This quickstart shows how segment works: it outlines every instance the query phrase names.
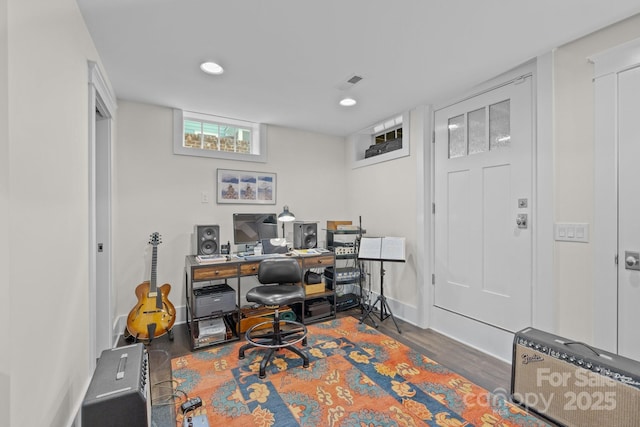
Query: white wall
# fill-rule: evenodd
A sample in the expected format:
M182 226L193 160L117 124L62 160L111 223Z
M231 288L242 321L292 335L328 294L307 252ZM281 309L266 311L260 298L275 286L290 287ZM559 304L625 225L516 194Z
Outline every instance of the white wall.
M3 264L10 260L8 269L0 268L1 282L10 284L11 292L8 302L0 295L1 304L10 304L9 337L3 343L2 367L8 362L11 370L10 425L66 426L70 424L81 402L92 372L89 372L88 243L88 109L87 60L99 60L75 0L5 0L0 3L8 23L8 40L0 33L0 45L8 45L8 55L2 50L0 68L8 67L8 73L0 71L0 100L7 100L6 108L0 107L0 128L9 141L0 145L0 194L3 200L0 223L4 227L0 254ZM3 422L8 418L7 411L2 411ZM5 220L7 197L9 219Z
M555 193L555 222L585 222L591 224L591 233L598 233L598 224L594 224L594 110L593 65L586 60L589 56L630 40L640 37L640 14L626 20L558 48L554 54L554 94L555 114L554 119ZM578 340L593 342L593 330L594 308L597 304L593 299L593 263L594 251L592 243L587 244L555 242L555 269L554 280L557 285L557 333Z
M553 222L586 222L591 224L592 233L597 233L597 224L593 224L594 189L593 152L594 148L593 123L593 70L586 57L640 36L640 14L552 51L553 85L547 84L543 88L554 92L539 94L553 99L544 108L551 108L553 144L553 173L549 178L553 184L552 196L545 193L538 197L546 199L553 197ZM430 282L429 257L419 256L421 250L429 250L428 237L421 248L419 239L410 238L425 231L415 222L430 214L416 197L422 189L413 186L416 177L425 174L429 177L429 162L423 164L416 156L415 144L425 141L413 139L411 157L378 164L348 171L350 187L349 204L352 216L362 215L364 227L370 235L407 235L408 265L386 265L385 293L395 305L394 314L421 325L426 323L420 320L426 310L432 309L427 298L421 298ZM543 291L537 291L536 321L545 329L578 340L592 342L594 313L592 265L594 260L592 244L553 242L553 287L546 282L538 285ZM372 275L373 291L379 290L379 270L374 268ZM546 147L552 141L545 129L538 145ZM487 339L487 345L479 348L495 354L495 346ZM391 213L399 210L407 213L406 218L396 219ZM422 272L412 259L424 260ZM542 276L547 277L546 257L544 263ZM550 183L539 190L548 192ZM422 153L429 153L427 144ZM547 183L547 177L538 182ZM546 309L552 305L552 314Z
M9 254L9 241L6 237L9 231L9 154L8 121L8 41L7 0L0 0L0 237L0 276L0 325L10 325L10 282L9 267L10 263ZM0 351L0 414L10 414L10 353L6 351ZM9 328L3 327L0 336L0 342L8 342L9 336Z
M174 155L172 145L172 110L168 108L119 100L114 167L113 257L117 315L125 317L137 302L133 291L139 283L149 279L151 247L147 244L150 234L155 231L161 234L163 243L158 247L158 286L168 282L173 287L168 299L177 307L184 306L184 260L186 255L192 254L191 237L195 224L220 224L221 241L233 243L232 216L233 212L281 212L284 205L288 205L298 220L319 221L319 240L325 241L326 220L351 219L347 215L347 193L345 181L344 139L267 125L268 163L243 162ZM215 198L215 181L217 168L273 172L277 173L277 205L217 205ZM201 203L201 192L207 192L210 202ZM287 235L291 234L293 226L287 225Z
M423 267L424 259L419 259L418 244L421 246L418 221L423 221L422 208L419 204L418 191L428 192L418 186L418 171L422 166L423 162L421 158L424 132L420 130L424 123L424 115L420 113L422 108L411 112L408 129L413 129L408 132L410 148L409 156L404 157L353 169L347 164L346 179L350 216L355 218L362 217L362 226L366 231L365 236L381 237L386 236L406 238L405 254L406 263L390 262L384 263L384 292L394 315L415 324L421 323L421 312L428 308L422 306L422 300L416 297L422 294L423 283L417 283L418 270ZM380 293L380 262L367 262L365 267L370 279L365 286L373 291L373 299ZM348 159L351 147L345 147L344 156Z

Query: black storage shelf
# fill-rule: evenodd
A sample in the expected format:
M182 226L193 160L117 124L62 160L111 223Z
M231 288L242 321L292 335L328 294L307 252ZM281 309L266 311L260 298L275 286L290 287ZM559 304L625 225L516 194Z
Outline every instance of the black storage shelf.
M236 323L233 319L233 314L236 312L227 312L229 314L197 318L187 323L188 332L191 339L191 349L194 350L218 344L235 341L237 341L241 338L237 332ZM200 322L212 319L222 317L226 328L225 336L215 340L214 338L208 339L204 337L200 338L196 330Z
M358 261L358 248L359 238L367 231L359 229L326 230L326 235L327 249L332 250L335 254L336 264L330 274L325 274L325 281L327 288L338 291L338 287L346 285L358 285L357 302L351 305L338 308L336 303L336 311L341 311L360 306L360 302L362 298L362 281L364 277ZM353 246L353 253L344 254L335 252L340 248L349 248ZM356 272L356 274L350 277L337 277L346 272L351 273ZM350 236L341 241L337 240L337 236ZM344 265L353 263L353 267Z

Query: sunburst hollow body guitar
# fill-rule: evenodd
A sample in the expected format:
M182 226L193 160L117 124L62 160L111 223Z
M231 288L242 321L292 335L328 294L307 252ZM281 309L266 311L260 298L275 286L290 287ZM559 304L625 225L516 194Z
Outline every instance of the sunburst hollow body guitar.
M157 254L157 247L161 243L159 233L155 232L151 234L149 244L153 245L151 272L151 280L143 282L136 287L135 292L138 302L130 312L127 319L127 329L132 338L143 341L150 341L167 333L170 333L175 321L175 308L168 298L168 295L171 289L171 285L167 283L159 287L156 286Z

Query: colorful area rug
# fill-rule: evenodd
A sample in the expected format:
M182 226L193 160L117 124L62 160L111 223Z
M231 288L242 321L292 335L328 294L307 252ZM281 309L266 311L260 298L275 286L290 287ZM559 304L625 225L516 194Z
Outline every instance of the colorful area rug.
M239 342L196 352L172 360L172 373L177 393L203 399L203 404L194 414L206 414L210 426L287 426L452 426L547 426L543 422L505 400L505 396L493 395L406 346L351 317L309 326L309 342L306 350L310 357L310 368L303 368L301 360L288 351L281 351L267 368L267 376L263 381L258 378L259 364L265 352L261 349L249 349L244 360L238 360ZM184 425L177 401L177 427Z

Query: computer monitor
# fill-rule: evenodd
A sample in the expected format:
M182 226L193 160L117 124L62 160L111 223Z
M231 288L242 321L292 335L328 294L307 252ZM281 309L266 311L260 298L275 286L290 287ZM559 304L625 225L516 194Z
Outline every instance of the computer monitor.
M275 213L233 213L233 223L234 245L253 245L262 239L277 238L277 217Z

